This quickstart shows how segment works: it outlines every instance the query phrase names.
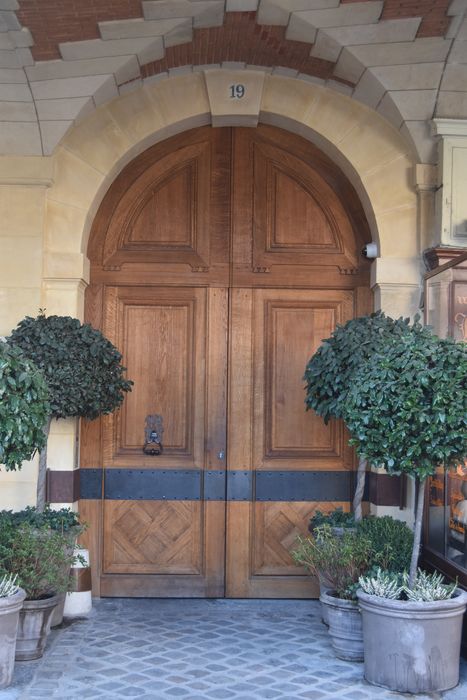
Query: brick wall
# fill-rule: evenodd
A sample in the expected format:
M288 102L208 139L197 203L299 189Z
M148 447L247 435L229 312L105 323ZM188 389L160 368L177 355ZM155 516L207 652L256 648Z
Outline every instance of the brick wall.
M142 70L143 77L154 75L172 68L187 65L202 65L219 63L224 61L241 62L253 65L270 66L281 66L326 79L331 78L335 63L328 61L310 57L310 45L303 42L285 40L285 27L256 25L256 12L239 12L237 13L227 13L223 26L194 30L192 42L167 49L164 59L145 65Z
M60 58L57 43L99 38L97 22L143 17L141 0L19 0L20 8L17 13L19 21L32 32L35 44L31 50L36 61ZM220 31L202 30L209 33L198 35L198 46L190 51L187 46L171 53L171 58L167 66L182 65L183 56L190 54L211 55L218 57L214 62L218 62L220 56L219 43L228 39L230 44L224 44L224 54L220 60L240 60L255 63L249 57L257 55L256 63L263 65L274 65L273 58L278 56L282 59L277 63L326 78L328 69L323 62L317 62L310 58L307 65L305 45L295 45L299 42L285 42L283 28L271 27L257 27L255 31L250 30L250 22L254 22L254 13L232 13L243 15L233 22L226 16L227 27L224 34ZM418 32L419 37L444 36L451 19L446 15L450 0L385 0L381 19L405 18L421 16L423 19ZM363 0L340 0L344 4ZM247 28L249 33L244 37L243 30ZM247 21L244 15L250 15Z
M55 59L60 58L58 43L88 39L99 38L97 22L143 17L141 0L19 0L20 8L17 12L18 19L22 25L30 29L35 43L32 49L33 56L36 61Z

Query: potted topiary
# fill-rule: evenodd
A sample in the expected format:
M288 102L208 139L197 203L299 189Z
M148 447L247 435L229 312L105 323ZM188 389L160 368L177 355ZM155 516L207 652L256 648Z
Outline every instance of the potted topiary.
M16 648L16 660L29 660L42 657L50 627L51 616L58 601L58 594L67 590L69 581L69 569L76 559L69 550L67 534L50 528L50 524L18 520L17 514L2 510L0 514L0 576L7 572L16 575L18 583L25 592L26 597L19 615L19 624Z
M6 574L0 577L0 688L4 688L10 685L13 675L15 656L19 614L21 608L26 595L25 591L21 589L17 583L17 575Z
M42 370L49 392L50 409L43 425L46 441L40 453L37 492L37 509L44 510L46 496L47 441L52 418L80 417L92 420L103 414L111 413L122 403L125 393L131 390L132 382L123 377L125 369L121 364L122 355L98 330L73 318L64 316L46 316L42 310L36 318L27 317L21 321L8 339L9 343L16 346Z
M384 348L387 342L411 332L416 332L423 336L428 331L419 324L414 328L409 329L409 319L394 320L379 311L370 315L350 320L344 325L338 325L329 338L325 339L307 364L304 377L306 396L305 402L307 410L312 409L323 418L326 424L332 418L342 418L347 396L354 385L354 375L365 362ZM367 462L362 454L359 460L356 487L353 502L353 512L356 522L362 518L362 500L364 491Z
M357 593L363 616L365 652L365 678L371 683L402 692L419 692L442 691L458 684L461 628L467 597L463 591L446 588L439 580L427 579L425 574L417 572L426 480L439 467L449 468L463 464L467 456L467 347L450 339L440 339L430 333L419 334L417 319L409 332L388 340L378 353L366 360L354 376L354 384L347 396L343 414L358 452L373 465L385 467L389 473L406 473L418 481L418 493L414 531L414 539L409 576L388 582L374 577L362 580L366 590Z

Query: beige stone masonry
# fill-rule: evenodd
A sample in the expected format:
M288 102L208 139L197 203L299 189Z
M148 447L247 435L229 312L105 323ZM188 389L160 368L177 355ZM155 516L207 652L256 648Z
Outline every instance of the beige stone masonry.
M101 36L103 40L112 40L133 38L154 37L163 36L175 29L180 25L181 21L178 17L173 19L152 20L136 19L101 22L98 24Z
M39 120L78 120L82 117L91 113L96 108L92 97L79 97L56 99L35 100L35 105Z
M315 9L324 9L337 8L341 0L260 0L258 11L258 24L279 25L287 26L291 12Z
M182 18L178 23L176 27L164 34L164 44L165 48L191 42L193 35L193 22L191 18Z
M63 43L59 45L61 56L66 60L71 60L129 55L136 55L141 65L164 58L164 47L162 37L137 38L132 38L108 40L97 39L77 42Z
M35 100L83 97L92 97L96 99L100 89L110 83L115 87L114 96L118 94L115 82L112 77L104 75L80 77L66 79L46 80L31 84L32 93Z
M362 65L369 67L391 65L424 63L425 62L444 62L451 46L453 42L440 38L418 38L411 42L397 42L386 44L375 44L356 46L352 46L352 54L361 61Z
M223 24L224 14L224 0L158 0L156 1L146 1L142 3L144 17L149 20L160 19L193 17L193 26L197 27L216 26Z
M414 40L421 21L418 17L414 19L403 19L383 21L377 24L360 25L345 27L321 29L317 32L316 40L311 52L313 56L333 61L337 60L336 49L331 49L332 46L336 47L360 45L382 44Z
M383 2L371 0L367 2L354 3L342 5L335 9L322 9L294 12L291 16L288 25L286 35L288 39L308 42L313 43L318 29L330 27L339 27L353 25L362 25L377 22L381 14L383 7Z
M228 70L227 69L205 71L206 84L209 100L213 126L237 125L254 127L258 124L265 74L261 72L240 70Z
M42 155L42 146L39 129L37 122L31 123L27 122L9 121L2 121L0 127L0 153L15 153L19 155Z
M38 81L54 80L55 79L114 74L118 84L139 76L139 66L136 57L124 55L125 56L117 56L66 61L59 60L53 61L46 61L39 63L34 66L25 68L26 75L32 84Z
M440 62L435 63L404 64L394 66L386 66L374 67L372 71L373 74L387 90L405 90L409 89L418 90L436 89L439 87L441 78L443 72L444 64Z
M256 11L258 7L259 0L226 0L226 12L247 11Z
M51 155L59 142L73 125L73 120L48 120L46 121L40 121L39 125L41 137L42 151L45 155Z

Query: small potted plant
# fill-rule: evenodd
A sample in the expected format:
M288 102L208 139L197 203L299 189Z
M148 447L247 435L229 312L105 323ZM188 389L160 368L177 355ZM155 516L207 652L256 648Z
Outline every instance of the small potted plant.
M347 396L344 417L359 453L375 466L384 466L389 473L406 473L418 482L414 538L409 575L387 581L375 576L362 580L363 590L358 593L363 619L365 654L365 677L368 682L400 692L440 692L458 684L462 620L467 601L467 593L417 572L426 481L440 467L448 468L462 465L467 457L467 349L465 345L429 334L418 334L416 319L412 332L387 340L383 349L363 363L355 377L354 386Z
M76 559L69 550L69 537L64 533L52 529L46 524L31 523L26 520L18 523L11 512L3 511L0 515L0 576L6 572L16 575L18 583L25 591L26 597L19 615L19 624L16 648L16 660L26 660L39 658L43 653L50 628L51 615L58 602L58 594L67 590L69 579L69 569Z
M6 574L0 577L0 688L4 688L10 685L13 676L19 615L21 609L26 595L25 591L21 589L17 583L17 575Z
M79 514L69 508L63 508L55 510L47 504L42 512L35 507L27 507L21 511L10 514L13 523L19 525L25 522L37 528L50 528L51 531L55 531L63 535L64 544L66 553L70 555L74 552L78 537L86 530L86 525L80 522ZM56 606L53 612L51 622L51 628L60 625L63 619L66 592L59 593L59 602ZM68 560L65 563L65 572L69 573L70 567Z
M329 588L321 590L320 601L326 612L323 616L327 622L333 648L337 657L344 660L363 661L363 642L361 617L356 598L356 593L359 577L368 570L368 563L371 558L371 543L368 538L359 536L354 532L345 532L341 535L335 534L329 525L325 524L315 528L311 537L298 537L296 547L291 553L296 564L303 566L311 573L325 580Z

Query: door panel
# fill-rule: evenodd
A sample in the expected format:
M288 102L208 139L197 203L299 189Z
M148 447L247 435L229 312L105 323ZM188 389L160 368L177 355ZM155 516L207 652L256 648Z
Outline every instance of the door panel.
M254 495L250 503L228 503L227 536L227 595L234 597L306 597L315 592L309 578L294 565L289 552L298 534L306 532L309 518L318 507L340 506L348 510L352 485L353 454L348 448L342 423L332 422L328 427L313 413L304 411L303 374L306 361L319 344L323 336L328 335L337 323L345 323L354 313L353 292L320 290L236 290L231 291L231 340L235 358L230 365L231 399L229 409L229 469L253 470ZM234 419L237 402L245 411L243 422ZM252 429L244 435L242 429L246 423Z
M202 288L139 288L117 287L107 289L104 319L105 334L120 348L134 386L120 412L106 417L103 421L104 472L102 594L111 595L123 589L127 595L133 590L131 580L143 576L137 586L138 594L163 595L186 589L187 581L191 583L191 595L221 595L223 590L224 528L223 504L205 501L203 492L204 472L212 463L219 468L217 454L211 450L207 459L206 446L225 442L225 366L227 291ZM143 454L145 419L150 413L163 416L163 454L156 456ZM211 383L208 373L211 369L216 373ZM128 583L118 575L128 574Z

